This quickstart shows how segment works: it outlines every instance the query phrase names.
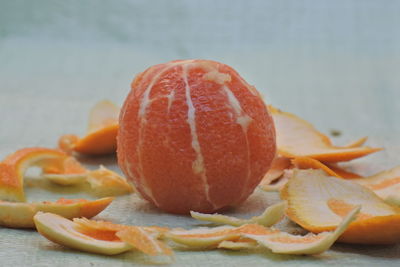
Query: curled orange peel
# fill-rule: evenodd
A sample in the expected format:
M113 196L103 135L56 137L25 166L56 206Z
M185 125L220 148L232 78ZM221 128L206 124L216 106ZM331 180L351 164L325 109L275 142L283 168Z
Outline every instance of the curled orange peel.
M178 229L172 230L166 234L166 237L179 244L184 245L190 248L199 249L210 249L215 248L234 249L252 248L256 247L256 243L269 249L274 253L285 254L318 254L327 250L347 228L350 223L355 219L360 209L358 206L348 213L334 231L315 234L311 233L305 236L298 236L287 233L271 228L267 228L257 224L248 224L238 227L224 226L213 228L200 228L189 230L184 230Z
M358 179L354 179L354 181L370 189L376 193L376 194L387 202L394 205L400 206L400 165L389 170L383 171L371 176L363 178Z
M291 162L289 158L288 158L277 156L273 161L269 170L264 176L259 185L261 187L270 185L270 184L278 179L283 175L285 170L290 168L291 166Z
M23 188L24 174L29 167L36 166L42 167L47 165L50 163L54 166L61 166L63 161L68 157L65 153L54 149L36 147L28 148L21 149L6 157L0 164L0 199L8 201L17 201L21 202L25 201L25 196Z
M328 137L315 129L313 125L293 114L279 110L271 106L268 107L272 115L275 123L278 151L279 155L289 158L293 158L305 156L324 162L334 162L347 161L367 155L381 150L381 148L362 147L358 146L364 141L362 139L346 147L342 147L334 146Z
M290 219L311 232L318 233L326 231L330 231L337 227L344 216L351 210L357 206L361 206L361 210L356 219L340 237L339 241L348 243L371 244L392 244L400 241L400 228L398 227L400 220L400 208L386 203L373 192L367 188L356 183L350 180L338 179L334 177L330 177L321 170L297 170L295 169L291 178L281 191L281 198L287 201L288 205L286 213Z
M34 218L35 224L38 232L48 239L63 246L83 251L100 254L113 255L135 249L152 256L163 255L171 256L173 253L169 247L158 239L159 234L155 234L159 228L120 225L109 222L95 221L84 219L74 219L74 221L69 220L55 214L49 213L44 213L38 212Z
M266 209L261 215L253 217L249 219L240 219L235 217L227 216L219 214L207 214L191 211L190 213L192 217L198 220L210 222L217 224L236 226L240 226L246 224L259 224L265 226L271 226L277 223L283 218L285 209L285 202L281 202L267 207Z
M88 133L84 137L80 138L78 136L69 134L61 136L58 142L59 148L68 153L72 153L73 151L89 155L102 155L115 153L117 145L116 139L119 126L118 122L119 108L114 104L106 99L97 103L91 110L89 117Z
M77 185L87 183L90 185L90 192L98 197L113 196L117 196L127 194L134 192L134 188L131 184L126 181L126 179L115 172L108 169L101 165L98 169L90 171L85 169L85 173L73 174L64 173L52 174L44 174L43 177L56 184L66 186Z
M355 173L350 172L343 169L336 165L332 164L325 164L317 160L310 157L296 157L291 161L294 166L295 167L301 169L320 169L322 170L329 175L332 176L340 178L346 178L350 179L355 178L360 178L361 176Z
M3 226L13 228L34 228L33 216L38 212L51 212L62 216L68 218L82 217L83 216L90 218L96 215L106 208L114 199L109 197L95 200L92 201L79 199L61 199L55 202L49 202L49 201L34 203L28 203L0 201L0 225Z

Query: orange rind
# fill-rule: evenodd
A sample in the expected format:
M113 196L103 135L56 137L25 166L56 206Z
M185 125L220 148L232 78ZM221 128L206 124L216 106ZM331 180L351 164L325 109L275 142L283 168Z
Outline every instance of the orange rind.
M115 172L108 169L101 165L98 169L91 171L84 169L84 172L75 174L64 173L44 174L43 177L56 184L64 186L69 186L82 184L87 183L90 185L90 192L98 197L117 196L127 194L134 192L134 189L132 185L126 181L127 180Z
M166 238L180 245L183 245L188 248L193 249L212 249L217 248L220 243L224 241L240 241L242 235L246 233L251 234L257 234L264 235L277 232L279 231L277 230L270 229L257 224L248 224L237 227L229 226L220 226L211 228L205 227L201 227L188 230L182 229L173 229L165 234Z
M376 193L376 194L387 202L394 205L400 206L400 165L389 170L383 171L376 174L372 176L367 177L358 179L354 179L354 181L370 189Z
M198 220L210 222L217 224L236 226L239 226L247 224L259 224L265 226L271 226L277 223L283 218L285 209L285 202L281 202L268 207L261 215L253 217L249 219L241 219L234 217L227 216L219 214L207 214L191 211L190 213L192 217Z
M114 104L108 100L104 100L97 103L92 109L89 116L88 132L84 137L80 138L75 135L65 135L61 136L58 142L59 148L68 153L72 153L73 151L89 155L102 155L114 153L116 152L117 142L116 138L117 136L119 126L118 124L119 108Z
M55 214L38 212L34 218L35 224L38 232L51 241L67 247L83 251L100 254L111 255L119 254L130 250L135 249L151 256L164 255L171 256L173 253L169 247L159 240L158 227L148 227L130 226L115 224L110 222L94 221L85 218L79 219L69 220Z
M350 224L348 228L340 237L339 241L348 243L371 244L392 244L400 241L400 228L398 227L400 220L400 208L386 203L371 190L350 180L339 179L327 176L322 170L294 170L292 176L289 181L281 191L281 197L288 202L288 207L286 213L290 219L309 231L316 233L327 231L331 231L339 225L343 217L351 210L357 206L361 206L361 210L356 220Z
M113 198L104 198L92 201L79 199L61 199L55 202L50 202L48 201L36 203L19 203L3 201L0 201L0 225L3 226L13 228L34 228L34 223L33 218L36 213L40 211L43 212L50 212L68 218L82 217L82 216L90 218L98 214L103 210L112 202Z
M52 166L61 166L63 161L67 158L67 155L63 152L53 149L36 147L32 148L27 148L21 149L6 157L0 164L0 200L21 202L25 201L25 196L23 188L24 174L29 167L36 166L42 167L47 165L51 162Z
M66 186L79 184L85 182L88 171L85 167L80 164L74 157L70 156L63 160L62 165L58 164L54 165L50 163L43 166L42 171L42 176L47 179L56 184Z
M274 234L262 235L244 234L244 237L257 241L259 245L263 246L269 249L273 252L279 254L304 255L310 255L319 254L329 249L335 242L346 230L350 223L354 221L361 207L356 207L347 214L333 232L324 232L317 234L310 233L304 236L298 236L283 232L279 232Z
M101 165L100 168L96 170L88 172L87 177L87 182L89 183L94 194L98 196L117 196L127 194L134 192L134 188L131 184L126 181L126 179L119 175L115 172L108 169Z
M360 178L361 176L355 173L350 172L343 169L336 165L332 164L325 164L317 160L310 157L296 157L291 161L294 166L295 167L301 169L320 169L322 170L329 175L334 177L350 179L356 178Z
M291 166L291 162L289 158L288 158L277 156L273 161L271 166L267 173L264 176L262 180L259 185L261 187L270 185L272 183L277 180L283 175L285 170L290 168Z
M167 238L181 245L194 249L207 249L220 248L236 250L253 248L257 247L256 243L269 249L273 252L281 254L318 254L323 252L330 248L331 246L347 228L352 221L354 221L361 207L356 207L348 213L334 231L315 234L311 233L305 236L297 236L271 228L267 228L257 224L247 224L239 227L223 226L212 228L200 228L189 230L182 230L180 229L172 230L166 234Z
M108 255L116 255L131 250L132 246L125 242L118 240L107 238L95 238L80 232L73 221L67 219L56 214L39 212L34 217L34 221L37 231L44 237L53 242L69 248L94 253Z
M334 146L331 141L327 136L316 130L314 126L308 122L300 118L293 114L279 110L269 105L269 110L273 117L276 129L277 145L279 155L289 158L304 157L309 157L324 162L334 162L347 161L368 155L382 149L380 148L363 147L358 145L363 143L365 139L361 139L350 145L343 147Z
M289 178L291 175L292 171L289 169L287 170L285 170L283 174L280 178L275 180L270 183L269 184L265 183L259 185L260 189L267 192L278 192L282 189L289 179Z

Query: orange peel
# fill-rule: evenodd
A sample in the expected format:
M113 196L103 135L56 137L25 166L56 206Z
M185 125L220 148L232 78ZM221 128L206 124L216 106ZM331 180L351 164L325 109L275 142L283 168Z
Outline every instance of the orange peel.
M96 215L106 208L114 199L109 197L91 201L79 199L61 199L55 202L50 202L48 201L36 203L19 203L3 201L0 201L0 225L12 228L34 228L34 223L33 218L36 213L40 211L43 212L49 212L57 214L67 218L72 218L84 216L90 218Z
M217 224L236 226L239 226L247 224L259 224L265 226L271 226L275 224L283 218L285 209L285 202L279 202L279 203L269 206L261 215L253 217L249 219L241 219L234 217L227 216L219 214L207 214L191 211L190 213L192 217L198 220L210 222Z
M360 178L361 176L355 173L350 172L343 169L336 165L330 164L325 164L317 160L310 157L296 157L291 161L294 166L300 169L320 169L322 170L329 175L332 176L340 178L346 178L350 179L355 178Z
M113 255L135 249L152 256L161 255L167 255L169 256L173 254L172 250L162 242L158 240L159 235L156 234L161 227L147 227L131 226L116 224L110 222L94 221L85 218L79 219L77 218L72 221L51 213L44 213L38 212L34 218L35 224L38 232L51 241L61 245L79 250L98 254Z
M283 175L278 179L275 180L268 184L261 184L259 185L260 189L261 189L267 192L278 192L282 189L289 179L289 178L291 174L291 170L285 170Z
M68 156L63 152L53 149L37 147L32 148L27 148L21 149L6 157L0 164L0 199L8 201L18 201L22 202L25 201L25 196L23 188L24 174L29 167L36 166L42 167L48 165L50 161L54 166L57 164L61 165L63 161Z
M372 244L392 244L400 241L400 229L398 226L400 222L400 208L386 203L373 192L367 188L349 180L339 179L327 176L322 170L299 170L295 169L292 176L289 181L281 191L281 198L288 202L288 207L286 213L289 218L306 229L312 232L317 233L325 231L330 231L337 227L344 216L356 206L361 206L361 210L356 220L350 224L348 228L340 237L338 241L349 243Z
M277 156L273 161L269 170L264 176L262 180L259 185L261 187L268 185L280 178L284 173L285 170L290 168L291 166L291 162L289 158L288 158Z
M279 155L289 158L294 158L302 156L309 157L324 162L334 162L347 161L367 155L381 150L381 148L361 147L356 145L361 144L363 140L346 147L333 146L331 141L327 136L316 130L314 126L308 122L300 118L293 114L279 110L271 106L268 107L272 115L274 120L277 136L277 143Z
M59 148L68 153L73 151L89 155L102 155L114 153L116 152L117 144L116 140L119 126L118 122L119 108L110 101L104 100L97 103L91 110L89 117L88 132L84 137L80 138L75 135L65 135L61 136L58 142Z
M98 169L90 171L85 169L85 172L80 174L46 174L42 176L55 184L66 186L77 185L85 183L89 184L91 189L91 193L99 197L112 196L117 196L127 194L134 192L134 188L126 179L115 172L108 169L101 165Z
M274 234L264 235L244 234L244 237L257 241L259 245L263 246L271 250L272 252L280 254L293 254L308 255L319 254L329 249L335 242L346 230L352 221L354 221L361 207L356 207L347 214L333 232L324 232L317 234L310 233L304 236L298 236L283 232L281 232Z
M195 249L208 249L217 248L234 249L252 248L257 247L254 241L275 253L284 254L318 254L323 252L330 248L331 246L346 229L349 225L356 217L361 207L356 207L347 214L335 230L331 232L325 232L317 234L309 234L305 236L298 236L294 235L270 228L267 228L257 224L248 224L238 227L224 226L213 228L200 228L189 230L172 230L166 234L168 238L177 243Z
M376 194L387 202L394 205L400 206L400 165L389 170L383 171L371 176L363 178L358 179L354 179L354 181L370 189L376 193Z

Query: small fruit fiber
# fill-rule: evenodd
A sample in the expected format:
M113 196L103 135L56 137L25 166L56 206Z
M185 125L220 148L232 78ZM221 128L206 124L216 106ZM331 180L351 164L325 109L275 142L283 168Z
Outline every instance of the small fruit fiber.
M268 170L275 155L276 149L274 123L261 97L254 87L246 83L235 70L224 64L207 60L179 60L153 66L137 76L131 85L132 89L125 102L120 114L118 140L118 157L119 165L127 177L132 180L143 197L165 211L173 213L187 213L191 210L208 213L243 202L249 196Z

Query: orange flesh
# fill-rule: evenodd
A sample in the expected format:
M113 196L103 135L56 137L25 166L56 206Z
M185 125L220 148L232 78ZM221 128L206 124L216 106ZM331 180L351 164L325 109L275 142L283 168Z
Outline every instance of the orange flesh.
M259 95L230 67L215 62L196 60L194 61L178 61L154 66L137 76L132 84L132 89L125 102L120 114L120 129L118 135L118 157L119 165L127 177L132 180L140 193L148 200L167 212L178 213L187 213L191 210L202 212L212 212L229 205L235 205L245 200L253 191L268 169L275 154L275 135L272 119ZM230 77L222 85L220 80L208 78L207 66L215 67L222 77ZM237 100L238 105L233 104Z

